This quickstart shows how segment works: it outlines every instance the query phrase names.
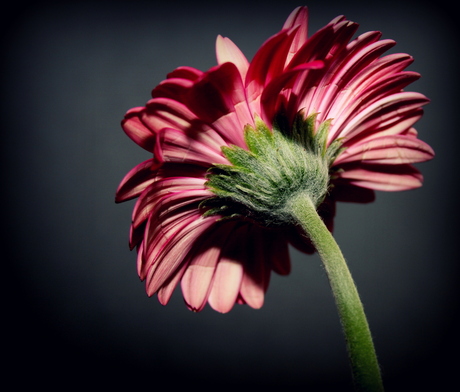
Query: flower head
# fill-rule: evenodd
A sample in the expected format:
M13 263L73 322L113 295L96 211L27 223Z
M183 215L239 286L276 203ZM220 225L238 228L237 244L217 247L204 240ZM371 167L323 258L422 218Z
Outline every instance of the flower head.
M309 193L324 221L331 231L335 201L369 202L373 200L375 190L396 191L416 188L422 185L422 175L412 164L432 159L433 149L418 138L413 125L422 115L422 108L429 100L420 93L403 91L407 85L419 78L419 74L404 70L413 60L406 54L381 55L396 43L391 40L381 40L380 32L367 32L352 40L358 25L339 16L307 39L307 8L299 7L291 13L280 32L268 39L249 62L233 42L219 35L216 42L217 65L205 72L189 67L176 68L152 92L152 98L145 106L129 109L122 123L123 129L132 140L153 154L152 158L138 165L127 174L117 190L116 201L120 202L138 197L133 213L129 245L138 252L137 266L140 279L145 280L148 295L158 294L159 301L166 305L179 282L187 307L198 312L208 303L217 311L228 312L236 302L257 308L262 306L272 270L280 274L288 274L290 270L288 244L293 245L306 252L313 252L312 245L303 239L285 211L286 200L299 189Z

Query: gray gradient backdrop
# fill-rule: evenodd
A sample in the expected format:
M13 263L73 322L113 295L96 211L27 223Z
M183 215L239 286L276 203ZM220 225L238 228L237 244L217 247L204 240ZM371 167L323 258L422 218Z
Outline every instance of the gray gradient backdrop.
M67 391L69 385L144 387L154 390L165 385L240 389L244 386L298 388L314 391L349 391L351 386L344 341L326 277L317 256L306 256L293 252L293 268L290 277L273 276L264 307L258 311L240 305L224 316L207 308L197 315L186 310L178 290L167 307L161 306L155 297L148 298L136 274L135 253L128 250L127 241L132 203L114 205L114 190L127 171L149 156L124 135L119 124L126 110L146 103L151 89L177 66L188 65L204 70L215 65L214 42L218 33L231 38L250 59L265 40L280 29L286 17L300 2L286 0L278 2L166 2L162 6L140 1L42 3L12 12L2 17L2 191L5 231L2 237L3 293L7 372L19 385L58 387ZM425 175L425 186L417 191L377 194L377 202L367 205L339 204L337 213L335 235L346 256L366 309L388 391L416 391L421 386L443 391L458 365L457 311L458 307L457 203L454 151L458 140L456 96L458 59L458 40L451 10L441 2L384 2L309 1L311 33L341 13L361 24L359 32L379 30L399 43L394 50L414 55L416 62L410 67L424 76L412 86L433 100L417 128L422 138L434 147L438 157L419 166Z

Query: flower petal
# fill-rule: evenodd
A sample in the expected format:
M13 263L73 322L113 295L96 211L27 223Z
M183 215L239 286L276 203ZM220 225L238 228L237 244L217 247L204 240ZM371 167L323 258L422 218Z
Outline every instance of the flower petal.
M234 64L237 68L241 76L242 81L243 79L244 81L249 67L249 63L246 57L241 51L229 38L218 35L216 42L216 54L218 65L222 64L226 62L230 62Z
M166 203L161 204L159 201L171 198L175 195L180 196L185 200L191 201L198 197L204 198L214 196L211 192L207 190L204 184L206 180L205 178L177 177L171 177L163 179L159 179L145 191L140 196L134 207L132 217L132 224L135 229L145 221L152 213L165 205ZM174 197L174 201L177 201L177 197Z
M341 50L341 48L345 47L358 28L358 24L345 20L344 16L339 16L331 21L331 22L313 34L297 52L289 63L288 69L294 68L304 63L319 60L323 61L329 59L335 53Z
M316 94L313 96L308 106L307 103L301 105L306 107L308 112L316 112L320 113L319 122L327 120L330 116L329 111L337 95L337 91L342 91L347 88L347 85L354 75L358 75L381 54L394 45L394 41L390 40L385 40L373 42L381 33L370 33L359 37L353 41L354 45L349 45L344 54L341 53L327 68L327 72L322 79L316 90ZM387 94L392 92L387 90Z
M167 305L173 293L179 282L182 278L185 271L186 271L187 265L186 263L183 263L176 272L176 273L161 286L157 293L158 298L159 302L163 305Z
M189 164L195 164L209 167L213 164L229 164L228 160L221 154L221 146L226 144L216 132L211 130L206 132L189 133L187 134L180 130L166 128L159 132L155 152L156 159L162 162L183 162Z
M167 75L167 78L176 78L185 79L187 80L194 81L200 78L203 74L203 72L195 68L187 66L182 66L177 68L173 71Z
M222 242L226 240L230 230L224 227L229 225L224 225L205 236L201 244L195 248L191 256L191 260L185 272L181 281L181 286L184 299L189 309L196 311L201 311L207 302L215 270L221 254ZM234 225L230 224L231 228Z
M209 124L230 144L245 146L243 135L243 130L246 124L253 124L253 113L250 112L242 79L238 70L234 63L225 63L211 69L200 80L195 83L193 87L188 93L186 100L188 108L201 120Z
M241 239L241 230L245 230L240 228L232 233L227 244L223 250L218 264L216 268L212 285L208 300L211 307L215 310L222 313L226 313L230 311L236 302L240 289L243 276L243 264L247 258L247 249L239 246Z
M180 97L184 95L193 85L193 81L187 79L177 78L168 78L162 82L151 91L152 98L168 98L180 101Z
M291 44L296 36L295 32L301 27L299 25L291 30L283 30L270 38L265 42L257 52L252 60L247 73L245 83L248 93L248 100L254 100L256 96L261 94L265 86L274 78L280 75L284 71Z
M265 234L265 242L267 250L266 255L270 262L271 267L273 271L280 275L288 275L291 271L291 267L289 251L288 243L287 239L283 238L279 233L275 232L270 232Z
M267 261L264 238L260 229L256 227L250 232L247 226L241 236L244 242L241 245L242 248L246 248L247 258L244 263L244 271L240 289L240 295L245 304L249 305L253 308L258 309L262 307L264 302L264 295L269 283L271 269Z
M137 165L126 174L119 185L116 193L115 200L118 203L129 200L138 196L148 186L153 183L157 166L153 163L153 159L149 159Z
M346 180L350 184L366 188L383 191L400 191L418 188L422 185L423 177L419 171L414 167L408 164L402 165L375 165L355 164L351 163L343 166L344 170L338 173L339 180Z
M366 163L383 164L399 164L423 162L429 160L434 157L434 152L430 146L422 141L411 136L394 135L396 136L387 136L375 138L364 142L353 144L342 153L335 163L338 165L347 162L358 161L362 161Z
M156 136L154 131L147 126L143 123L142 118L145 112L145 107L137 107L131 109L126 113L124 118L121 124L123 129L128 136L137 144L148 151L152 153L154 145Z
M153 255L148 255L151 260L148 272L146 278L146 284L147 294L151 296L160 289L165 282L176 274L178 269L187 258L187 256L197 241L210 226L215 223L215 218L203 218L198 212L191 212L188 216L180 219L180 225L170 233L164 232L162 236L171 235L171 238L161 245L161 249Z
M271 81L265 88L262 93L260 103L262 108L261 113L261 118L267 123L272 123L277 113L283 112L288 118L288 122L290 123L298 112L298 108L297 104L293 106L289 106L295 110L288 110L286 106L283 108L283 104L288 101L291 95L291 87L300 77L305 78L309 70L321 69L325 64L321 61L317 60L309 63L303 64L295 68L285 72Z
M384 129L395 127L400 131L399 123L403 122L415 112L420 114L420 107L430 102L425 96L419 93L411 92L401 92L383 97L361 111L352 116L348 122L341 117L337 122L333 123L333 127L339 128L338 137L350 139L364 133L366 136L371 133L376 133ZM340 123L344 125L342 129Z
M193 82L200 78L203 74L203 72L192 67L181 66L177 68L167 75L167 79L163 81L151 91L152 98L157 98L161 97L166 98L171 98L180 102L181 102L181 96L185 94L185 91L193 85Z
M199 203L212 194L208 191L200 188L199 184L190 183L188 186L181 184L187 181L187 178L169 178L154 185L158 188L152 191L154 204L145 208L151 210L145 225L142 262L143 267L140 276L141 280L145 279L150 268L162 258L165 251L171 242L196 219L202 217L198 207ZM135 211L135 217L142 217L142 209L139 208L140 211ZM173 181L178 181L177 189L180 191L174 191ZM136 226L136 221L134 221L132 226Z
M145 124L156 133L160 131L164 128L172 128L191 132L195 130L206 129L206 124L202 121L194 114L190 110L187 106L182 103L170 98L158 97L150 100L147 104L145 113L142 119Z
M290 47L289 52L286 58L286 65L297 52L305 43L307 41L308 25L308 11L307 7L297 7L289 16L285 22L282 29L291 29L295 28L295 35Z

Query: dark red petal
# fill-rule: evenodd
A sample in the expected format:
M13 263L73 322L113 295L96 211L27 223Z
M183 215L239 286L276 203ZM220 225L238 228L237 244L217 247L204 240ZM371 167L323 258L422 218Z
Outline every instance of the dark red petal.
M201 77L189 91L185 102L188 108L199 118L203 121L211 124L219 118L231 112L235 112L235 105L241 102L245 102L246 98L244 89L239 71L233 63L225 63L212 68Z
M304 63L316 60L326 60L328 59L341 48L345 47L358 28L358 24L345 20L344 16L341 16L336 18L327 25L313 34L303 46L297 52L289 64L289 69L294 68Z
M263 230L256 226L247 227L247 231L242 233L241 238L242 243L241 246L246 248L247 258L243 263L244 271L240 289L240 295L245 304L247 304L253 308L257 309L261 308L264 302L264 295L268 287L271 271L270 256L267 251L267 245Z
M265 256L270 262L271 267L273 271L280 275L288 275L291 271L291 264L289 252L288 241L285 235L281 235L276 231L267 231L264 235L264 241L266 250L265 252Z
M291 44L296 36L295 32L299 26L291 30L283 30L266 41L257 52L252 60L247 73L245 84L248 90L248 97L251 101L255 95L259 95L262 90L271 80L279 75L284 71Z
M173 71L167 75L167 78L177 78L184 79L192 81L194 81L200 78L203 74L203 72L195 68L186 66L182 66L177 68Z
M294 116L298 113L299 109L297 105L292 106L284 103L289 101L290 95L290 90L296 81L301 77L308 78L308 71L320 69L324 66L323 62L319 60L304 64L285 72L272 80L265 88L261 97L261 105L262 111L260 115L265 122L269 124L272 123L275 117L280 111L284 110L289 122L293 120ZM294 108L290 112L288 108Z

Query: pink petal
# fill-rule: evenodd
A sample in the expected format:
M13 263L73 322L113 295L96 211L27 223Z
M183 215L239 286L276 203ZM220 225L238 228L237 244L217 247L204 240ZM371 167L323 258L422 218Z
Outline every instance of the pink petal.
M387 128L390 126L397 126L400 121L405 119L412 111L418 111L420 107L430 102L425 96L419 93L409 92L401 92L393 95L383 97L352 117L343 127L337 137L350 139L364 132L377 132L382 128ZM333 127L340 127L339 123L333 123Z
M245 93L240 74L234 63L225 63L210 69L201 79L195 83L193 87L189 92L187 103L187 107L199 118L210 124L220 117L233 111L233 106L238 103L246 101Z
M152 153L154 145L156 136L154 131L144 124L141 118L143 117L145 109L144 107L137 107L129 110L126 114L121 124L123 129L128 136L137 144L148 151Z
M308 11L307 7L297 7L289 16L283 25L283 29L290 29L295 28L295 36L291 44L286 60L286 65L290 60L305 43L307 41L308 25Z
M211 192L207 190L204 184L206 180L205 178L194 178L186 177L176 178L172 177L156 181L150 188L141 194L134 207L132 217L133 227L137 227L147 220L150 214L167 204L162 200L178 195L190 203L198 198L205 198L213 196ZM177 201L176 196L173 201Z
M194 114L190 110L186 105L170 98L159 97L151 100L147 103L146 110L142 120L146 125L156 133L165 128L170 128L179 129L185 131L200 129L206 129L206 125Z
M400 91L408 84L419 78L417 73L404 72L380 79L379 82L375 83L362 91L356 86L350 86L350 91L355 91L353 96L346 97L343 92L338 96L329 113L328 117L337 119L329 135L329 142L335 139L340 133L343 126L349 121L354 118L359 111L363 111L376 102L388 96L396 94ZM408 108L404 112L395 110L393 113L399 115L394 117L393 130L386 133L396 134L401 133L408 129L420 118L423 113L420 107L429 101L422 102L414 107ZM357 135L354 136L361 138L366 135Z
M166 247L175 237L178 233L192 221L195 219L195 213L189 210L178 214L173 214L167 217L163 217L159 220L158 216L151 214L145 226L143 245L141 254L142 260L137 264L141 266L139 272L139 276L141 280L145 280L150 272L154 273L155 269L153 267ZM153 291L148 295L153 295L154 291Z
M309 99L302 99L299 104L308 113L320 113L319 122L326 121L328 115L329 109L336 96L338 91L345 89L347 81L354 75L360 72L370 63L382 53L395 43L389 40L374 42L381 34L377 32L371 32L362 35L339 52L331 59L329 64L325 67L324 72L315 89L314 94L307 95ZM308 89L311 82L307 78L306 86L301 88L304 92Z
M180 206L175 206L168 197L163 198L155 207L154 213L150 214L145 226L143 245L143 260L142 264L146 267L142 271L141 280L145 279L149 270L155 264L162 258L165 252L173 241L180 237L180 233L191 226L201 215L197 207L199 203L203 198L199 196L194 198L183 198Z
M187 256L197 241L210 226L215 223L215 218L204 218L198 213L190 215L182 220L178 228L169 233L172 237L162 247L161 251L154 255L146 279L147 295L153 295L168 279L172 279L181 265L187 258ZM167 233L163 233L162 236L167 236Z
M126 174L119 185L116 194L115 201L118 203L137 197L146 187L153 183L155 175L155 169L158 167L153 164L153 159L149 159L137 165Z
M419 171L414 167L408 164L400 165L357 165L349 164L349 167L343 167L344 170L337 175L339 179L344 179L350 184L366 188L383 191L400 191L418 188L422 185L423 177Z
M242 238L239 230L231 234L228 242L222 252L221 257L217 265L208 301L210 305L213 309L222 313L226 313L230 311L236 302L240 289L243 276L243 264L247 257L247 249L239 246Z
M323 79L318 87L316 95L312 98L312 102L315 102L314 107L307 112L316 112L321 113L320 121L325 121L329 116L329 110L337 94L337 91L343 91L347 86L348 81L354 76L361 72L373 61L385 51L394 45L394 41L386 40L375 42L369 45L368 38L372 41L376 38L376 34L370 34L361 45L353 45L353 50L347 48L349 52L344 59L339 56L332 66L327 70L328 74ZM358 43L358 39L353 42ZM386 92L391 94L391 91Z
M217 61L219 65L228 62L235 64L241 76L242 81L243 79L244 81L249 67L249 63L246 57L241 51L229 38L218 35L216 42L216 51Z
M393 78L414 60L409 56L404 54L392 54L378 59L372 63L363 70L355 75L347 84L346 86L342 86L342 91L338 91L327 113L324 113L325 117L335 119L336 125L335 130L331 130L329 137L329 142L335 139L340 129L340 124L344 123L356 110L364 104L368 105L382 97L374 93L376 89L381 91L381 95L387 93L384 89L383 85L388 78ZM405 86L402 81L399 88L401 89ZM369 99L370 93L374 95L372 100ZM396 90L388 93L396 93ZM405 81L410 83L410 79ZM365 99L365 103L361 102ZM394 89L398 88L395 85Z
M222 155L221 148L225 143L216 132L184 133L183 131L167 128L159 132L155 151L155 155L158 160L164 162L181 162L189 164L196 164L209 167L213 164L229 164L228 160Z
M186 92L186 91L192 87L194 82L202 76L203 72L194 68L182 66L176 69L167 75L167 79L163 81L151 91L152 98L157 98L161 97L166 98L170 98L181 102L181 98Z
M434 152L430 146L422 141L411 136L405 136L398 135L394 136L389 136L379 137L363 142L352 145L346 149L334 163L337 165L347 162L356 161L365 161L365 163L386 164L399 164L423 162L433 158Z
M214 279L208 301L211 307L218 312L225 313L229 312L233 307L237 299L243 274L243 268L240 262L232 260L220 260L216 269Z
M211 125L229 144L244 145L243 136L243 128L249 123L253 123L253 118L246 99L246 94L241 76L236 66L232 63L224 63L208 71L193 87L188 93L186 100L188 108L199 118L206 123Z
M144 236L144 225L140 225L136 227L135 228L133 224L130 225L129 242L129 247L131 251L135 248L140 246L143 240Z
M159 302L163 305L167 305L175 289L182 277L187 268L187 264L183 263L176 272L169 280L165 282L163 286L159 289L157 294Z
M289 69L294 68L304 63L316 60L322 60L329 59L334 53L339 52L341 48L345 47L359 26L357 24L346 20L342 15L333 20L328 24L311 36L297 52L289 63Z
M221 254L222 242L227 240L228 230L217 229L207 235L203 240L201 245L194 250L191 256L191 260L185 272L181 281L181 286L184 299L189 309L196 311L201 311L204 307L208 299L210 289L215 270Z

